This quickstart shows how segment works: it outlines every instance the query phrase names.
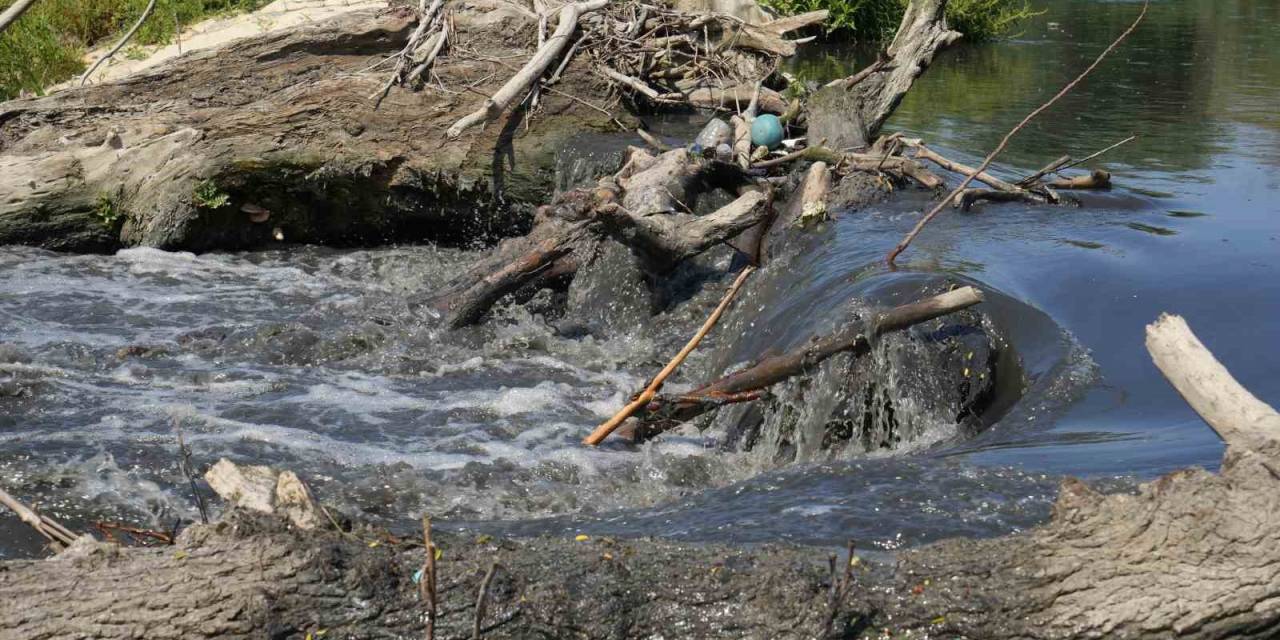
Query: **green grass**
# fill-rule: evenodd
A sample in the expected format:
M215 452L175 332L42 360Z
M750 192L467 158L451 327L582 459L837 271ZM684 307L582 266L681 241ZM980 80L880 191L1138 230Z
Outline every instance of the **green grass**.
M9 99L24 91L38 93L48 86L71 78L83 71L85 51L98 44L113 41L130 28L147 5L147 0L39 0L19 20L0 35L0 99ZM265 5L269 0L158 0L155 10L131 41L131 45L151 45L171 42L180 24L186 26L213 15L249 11ZM0 10L12 4L13 0L0 0Z
M824 9L832 12L826 24L827 31L838 37L847 37L860 40L879 40L891 38L900 22L908 0L763 0L765 4L783 13L792 14ZM1035 14L1028 0L951 0L947 8L948 25L964 34L965 38L972 41L988 40L1006 34L1023 20Z

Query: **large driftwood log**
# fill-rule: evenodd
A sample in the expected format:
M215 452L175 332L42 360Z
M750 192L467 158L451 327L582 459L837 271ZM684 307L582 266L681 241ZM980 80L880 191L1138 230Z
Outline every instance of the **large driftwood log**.
M474 103L462 87L489 94L498 90L506 74L494 74L490 59L517 60L530 54L531 41L511 36L537 21L495 0L450 3L451 21L468 54L437 57L433 68L446 87L415 92L396 86L378 106L367 98L385 83L387 71L373 66L402 51L417 26L415 13L407 7L376 12L354 12L302 28L247 38L213 50L192 53L121 81L58 91L48 96L0 103L0 243L23 243L70 250L104 250L133 245L199 250L273 244L277 229L286 241L355 244L421 240L470 241L499 226L514 227L512 215L550 197L556 149L585 130L614 130L610 116L582 103L603 103L608 97L587 64L570 64L562 71L558 93L544 94L538 126L519 126L519 116L451 140L444 133Z
M911 0L893 41L887 49L887 59L876 62L873 70L862 75L856 83L837 83L824 88L814 95L809 104L809 139L824 140L827 146L840 151L867 147L915 81L931 63L937 52L955 42L962 35L947 28L945 17L946 0Z

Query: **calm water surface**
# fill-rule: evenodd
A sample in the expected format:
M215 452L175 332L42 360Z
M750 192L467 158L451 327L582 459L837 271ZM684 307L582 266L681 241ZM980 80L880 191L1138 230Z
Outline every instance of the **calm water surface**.
M1079 209L991 205L939 217L891 274L877 262L928 206L927 194L912 192L883 205L843 214L817 234L803 256L765 278L680 382L693 383L720 360L748 358L773 343L803 339L850 299L937 273L974 281L993 292L990 308L1020 359L1022 397L990 430L964 441L943 421L912 451L783 466L713 449L715 433L684 432L637 450L616 446L584 451L576 441L620 405L685 338L683 331L650 329L613 341L561 338L525 309L507 310L504 320L478 333L448 337L404 302L464 268L475 256L455 250L410 247L360 251L301 248L250 254L191 256L136 248L111 256L66 256L18 247L0 248L0 344L0 434L0 486L79 527L101 517L157 525L195 516L175 461L175 428L181 428L201 464L221 457L298 469L327 501L394 523L428 510L452 527L515 533L661 535L685 539L840 544L850 536L887 550L953 535L998 535L1043 521L1062 475L1087 476L1113 491L1186 464L1216 467L1222 445L1160 378L1142 348L1142 327L1165 311L1183 314L1210 348L1260 397L1280 406L1280 322L1280 20L1275 2L1157 1L1145 25L1079 89L1017 138L996 171L1017 178L1066 153L1079 158L1132 134L1140 139L1090 164L1113 172L1115 189L1082 195ZM1135 15L1139 2L1038 1L1045 11L1011 41L961 47L942 54L888 126L921 137L945 154L975 164L1013 124L1083 68ZM867 53L827 48L797 63L797 72L815 80L849 73ZM40 545L6 513L0 516L0 557L37 553ZM691 322L715 295L688 307ZM734 341L756 321L758 339Z

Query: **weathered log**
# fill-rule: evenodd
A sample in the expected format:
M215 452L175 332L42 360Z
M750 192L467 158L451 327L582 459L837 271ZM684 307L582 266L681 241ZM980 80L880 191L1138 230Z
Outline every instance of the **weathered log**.
M1256 397L1234 379L1229 372L1200 341L1181 317L1164 314L1146 329L1146 347L1157 367L1194 410L1230 445L1252 450L1261 450L1280 441L1280 413Z
M612 223L607 226L613 235L638 252L656 273L664 273L683 261L732 238L763 221L767 217L771 204L770 193L762 191L747 191L732 202L712 213L700 216L672 212L664 215L635 215L622 206L608 205L598 210L602 218Z
M809 135L811 139L824 140L826 145L841 151L866 148L914 82L930 64L937 52L955 42L962 35L947 28L944 13L947 0L911 0L893 41L886 51L887 61L855 83L825 87L814 94L809 105Z
M274 244L273 227L291 241L365 245L390 241L475 239L487 229L519 227L517 213L550 197L556 149L585 130L616 128L608 116L557 93L544 96L543 111L556 114L531 127L491 127L449 141L443 133L468 103L449 91L427 90L416 94L396 86L378 109L366 98L386 81L385 73L365 71L370 63L402 51L417 25L414 11L404 8L376 12L353 12L306 27L242 39L215 50L195 52L123 80L54 92L46 97L9 101L0 105L0 244L19 243L68 250L105 250L134 245L195 250ZM479 56L505 59L530 53L515 39L498 36L531 24L503 9L503 3L476 1L451 7L458 38ZM444 56L433 63L446 85L473 85L476 91L495 92L503 79L492 75L489 62L468 56ZM560 86L583 101L604 102L606 95L588 64L569 64ZM258 224L240 210L250 204L269 212L270 224Z
M681 94L683 100L696 107L710 109L725 109L735 111L749 103L756 91L754 87L739 86L722 89L718 88L698 88ZM768 88L762 88L759 93L759 109L763 112L777 114L784 114L790 105L782 95Z
M583 222L568 226L537 241L522 255L495 272L487 274L465 290L450 299L446 323L449 328L456 329L476 323L502 298L529 283L546 271L552 268L555 263L575 250L587 239L587 223Z
M980 640L1064 640L1070 638L1265 640L1280 632L1280 458L1280 444L1252 437L1232 440L1219 475L1196 469L1175 472L1142 486L1136 494L1100 495L1079 480L1065 480L1049 522L1026 532L987 540L954 539L901 552L893 563L859 562L849 588L833 588L836 575L824 550L769 545L744 548L647 540L592 539L478 540L443 532L432 535L442 554L431 577L440 584L434 626L440 637L473 637L478 588L495 561L504 566L491 585L484 637L827 638L829 619L838 637L855 638L869 630L894 637L938 637ZM69 638L304 638L307 634L343 637L422 637L425 605L411 576L422 564L422 550L370 530L301 532L279 520L233 512L216 524L188 528L173 547L128 549L82 540L54 559L0 562L0 636L38 640ZM1151 330L1156 352L1179 354L1168 367L1171 377L1196 389L1192 397L1223 386L1220 364L1204 368L1208 360L1164 319Z
M973 205L983 201L998 202L1021 202L1029 204L1042 204L1044 200L1024 190L1008 191L972 188L967 188L955 198L953 205L964 211L969 211Z

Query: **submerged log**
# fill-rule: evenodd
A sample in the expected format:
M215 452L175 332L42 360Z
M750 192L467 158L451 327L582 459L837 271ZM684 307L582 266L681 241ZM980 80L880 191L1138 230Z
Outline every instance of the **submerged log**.
M981 291L972 287L964 287L914 303L904 305L875 314L864 327L861 323L852 323L826 336L816 337L810 342L787 353L768 357L747 368L678 396L670 397L659 396L649 403L639 415L647 424L639 426L631 435L634 440L644 440L723 405L755 400L771 386L812 369L827 359L840 353L867 354L876 338L979 304L984 299Z

